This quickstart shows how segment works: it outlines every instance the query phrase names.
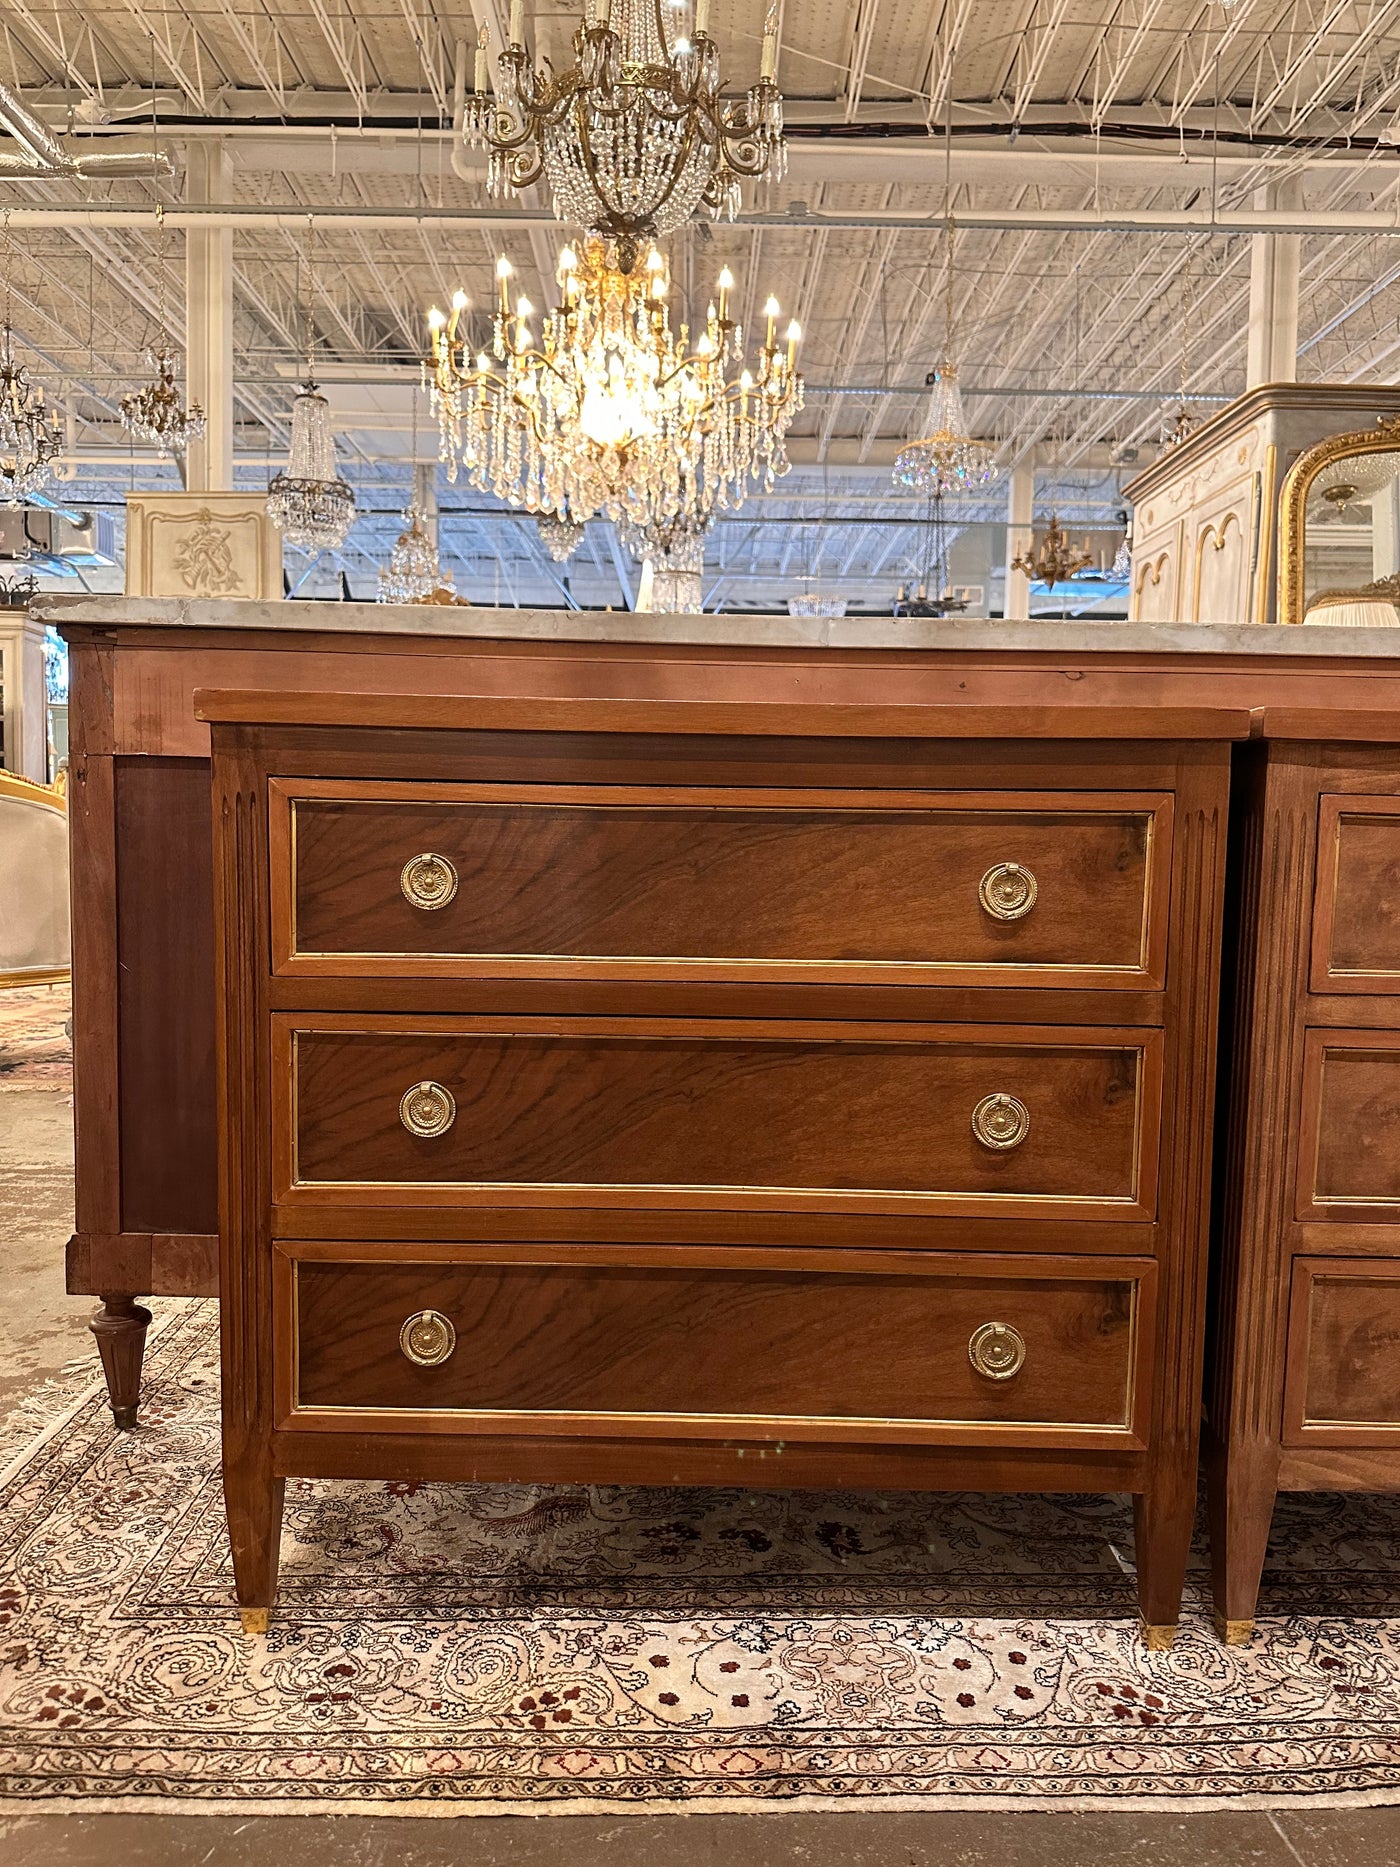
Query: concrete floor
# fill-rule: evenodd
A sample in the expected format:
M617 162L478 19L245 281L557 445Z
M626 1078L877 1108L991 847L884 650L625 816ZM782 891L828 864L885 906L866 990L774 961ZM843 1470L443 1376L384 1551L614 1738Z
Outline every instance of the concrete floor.
M851 1813L652 1817L420 1818L177 1816L123 1815L0 1817L0 1867L262 1867L280 1854L287 1867L499 1867L914 1867L1252 1867L1400 1867L1400 1808L1270 1814L1230 1810L1178 1817L1134 1813L914 1814ZM65 1296L61 1256L72 1223L71 1112L66 1094L38 1088L0 1092L0 1252L4 1301L0 1303L0 1399L93 1349L85 1324L93 1301Z

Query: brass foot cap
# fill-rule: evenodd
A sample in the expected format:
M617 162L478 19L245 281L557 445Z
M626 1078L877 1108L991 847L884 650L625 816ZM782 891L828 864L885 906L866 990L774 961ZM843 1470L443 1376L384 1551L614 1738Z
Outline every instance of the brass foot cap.
M1230 1620L1215 1610L1213 1617L1216 1631L1221 1640L1228 1646L1246 1646L1252 1638L1255 1624L1253 1619Z
M138 1423L137 1415L139 1410L135 1404L123 1406L112 1406L112 1413L115 1426L121 1430L135 1430Z
M268 1631L271 1609L265 1607L261 1608L241 1608L239 1612L243 1632L247 1635L265 1635Z
M1148 1651L1166 1651L1171 1649L1177 1632L1177 1624L1153 1625L1143 1623L1143 1632Z

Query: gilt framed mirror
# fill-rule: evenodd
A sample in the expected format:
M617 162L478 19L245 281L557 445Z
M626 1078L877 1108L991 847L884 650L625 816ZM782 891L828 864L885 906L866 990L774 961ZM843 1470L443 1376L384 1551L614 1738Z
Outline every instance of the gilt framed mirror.
M1374 428L1334 435L1306 450L1287 473L1282 491L1279 612L1280 622L1358 626L1400 626L1400 417L1382 418Z

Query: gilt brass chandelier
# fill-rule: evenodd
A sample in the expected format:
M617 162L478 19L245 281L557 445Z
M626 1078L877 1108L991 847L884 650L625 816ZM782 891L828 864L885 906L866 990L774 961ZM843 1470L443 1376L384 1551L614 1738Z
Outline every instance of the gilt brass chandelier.
M438 552L425 525L426 514L416 500L404 512L405 526L392 547L388 564L380 568L378 580L378 601L387 604L420 603L446 582L440 568Z
M1034 582L1043 583L1050 591L1058 584L1066 583L1093 562L1092 552L1074 549L1060 524L1057 513L1052 512L1047 528L1038 546L1019 554L1011 560L1010 569L1024 573Z
M337 473L329 406L309 376L294 400L288 466L270 482L266 505L269 517L289 542L313 554L342 545L357 515L352 488Z
M64 437L57 416L46 409L43 386L32 383L26 366L15 359L13 332L8 320L0 328L0 495L11 508L41 490L52 477L54 459L63 452Z
M191 442L203 436L206 426L205 412L197 402L185 405L175 381L176 354L162 342L147 355L154 374L152 379L140 389L124 396L119 405L122 425L133 437L146 441L162 458L183 455Z
M992 481L998 473L995 446L971 436L964 410L957 366L954 360L954 248L955 230L950 219L946 232L944 255L944 359L926 380L932 393L920 436L907 443L896 456L893 479L897 485L939 496L975 489Z
M463 121L469 142L489 151L488 186L496 195L527 188L544 176L552 191L555 217L615 241L619 270L630 273L647 243L684 225L699 213L733 218L744 178L781 178L785 163L781 97L776 85L777 7L765 17L760 79L738 100L722 102L718 49L708 31L710 0L696 0L693 36L677 36L663 17L662 0L584 0L583 16L573 37L574 65L556 76L548 64L533 66L524 46L523 0L512 0L508 44L499 56L497 96L487 93L487 32L479 36L474 85Z
M687 326L671 329L666 262L654 247L641 268L623 271L611 244L595 237L561 252L557 274L559 301L534 334L535 309L526 297L510 303L511 266L500 259L489 348L473 354L464 323L467 294L455 293L450 314L429 312L431 390L450 479L463 467L475 483L513 505L582 522L597 514L643 526L671 518L698 500L723 506L740 504L751 479L768 485L788 467L784 437L802 402L802 380L795 363L801 328L793 321L779 344L777 300L767 300L765 338L751 369L743 368L742 331L728 309L733 280L726 268L702 330L693 343Z

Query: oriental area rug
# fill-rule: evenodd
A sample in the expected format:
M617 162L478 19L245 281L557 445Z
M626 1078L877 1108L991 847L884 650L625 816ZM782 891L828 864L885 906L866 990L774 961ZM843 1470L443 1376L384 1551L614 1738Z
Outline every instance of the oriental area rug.
M119 1809L438 1813L704 1811L883 1804L904 1809L1289 1806L1400 1801L1400 1499L1300 1497L1280 1506L1254 1645L1227 1651L1211 1633L1199 1553L1175 1650L1147 1653L1134 1628L1130 1509L1125 1500L306 1482L289 1483L279 1606L266 1638L244 1637L234 1610L218 1469L217 1309L209 1303L158 1304L142 1430L117 1435L90 1366L73 1367L0 1423L0 1812Z

